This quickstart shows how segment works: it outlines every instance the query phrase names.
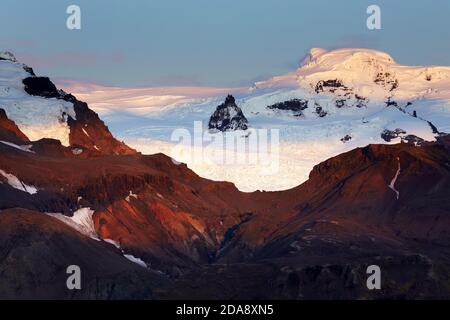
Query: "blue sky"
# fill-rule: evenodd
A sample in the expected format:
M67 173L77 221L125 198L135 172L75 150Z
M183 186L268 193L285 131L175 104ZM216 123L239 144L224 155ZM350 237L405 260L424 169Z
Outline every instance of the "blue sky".
M2 0L0 15L0 50L10 49L24 62L33 66L38 73L58 79L71 79L110 85L131 86L185 85L234 86L249 85L255 81L293 70L309 48L367 47L389 52L399 63L413 65L450 65L450 0L388 0L384 1L344 0L137 0L130 1L54 0ZM382 11L382 30L370 31L366 28L366 7L371 4L378 4ZM82 12L82 29L71 31L66 28L66 7L71 4L80 5Z

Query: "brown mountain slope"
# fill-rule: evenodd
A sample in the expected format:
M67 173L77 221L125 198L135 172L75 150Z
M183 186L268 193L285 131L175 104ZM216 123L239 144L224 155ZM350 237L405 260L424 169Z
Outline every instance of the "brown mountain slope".
M5 111L3 111L5 110L0 108L0 140L15 143L21 143L29 141L29 140L20 130L14 122L9 119L8 118Z
M0 272L2 276L0 283L0 299L135 299L152 298L152 288L165 284L168 280L161 275L132 263L122 256L120 251L105 243L96 241L80 234L61 222L44 214L20 209L12 209L0 211ZM65 284L70 274L66 273L67 267L74 264L79 266L81 270L81 290L70 291Z

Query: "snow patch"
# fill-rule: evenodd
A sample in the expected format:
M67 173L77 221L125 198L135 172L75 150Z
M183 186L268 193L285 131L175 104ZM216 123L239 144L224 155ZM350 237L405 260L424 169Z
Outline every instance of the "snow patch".
M83 133L88 137L90 138L90 136L84 128L82 128Z
M118 249L121 249L120 243L114 240L110 239L103 239L103 241L113 245L114 246Z
M37 188L33 186L27 185L21 181L15 176L4 171L0 169L0 175L1 175L5 178L6 178L8 184L15 189L25 192L26 192L32 195L37 193L38 189ZM2 183L1 180L0 183Z
M22 151L32 153L36 153L30 149L34 146L30 145L19 145L9 142L4 141L0 141L0 143L7 145L14 148Z
M79 148L74 148L73 150L72 148L72 153L75 155L79 155L83 153L83 149Z
M395 184L399 176L401 171L400 158L397 157L398 164L398 168L395 175L392 180L390 184L389 183L389 188L393 190L395 192L397 200L398 200L400 195L399 191L395 188Z
M128 254L124 254L124 257L131 261L132 262L137 264L145 268L147 268L148 267L146 263L142 260L139 258L135 257L132 255Z
M63 222L74 229L80 233L89 237L95 240L100 241L96 232L94 222L92 218L95 211L88 208L81 208L73 213L73 216L71 217L66 216L60 213L47 213L47 215L51 216Z

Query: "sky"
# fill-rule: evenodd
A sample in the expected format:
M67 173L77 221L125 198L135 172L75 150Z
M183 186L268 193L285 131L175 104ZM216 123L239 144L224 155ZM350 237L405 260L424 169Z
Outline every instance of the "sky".
M363 47L389 52L398 63L409 65L450 65L450 1L446 0L341 0L131 0L69 0L1 0L0 21L0 50L10 50L23 62L33 67L37 74L50 76L54 80L70 80L114 86L128 87L161 86L202 86L225 87L247 86L257 81L288 72L296 68L303 57L312 46L329 49L345 47ZM367 7L372 4L380 5L382 30L368 30L366 26ZM77 4L81 9L81 30L70 30L66 28L67 6Z

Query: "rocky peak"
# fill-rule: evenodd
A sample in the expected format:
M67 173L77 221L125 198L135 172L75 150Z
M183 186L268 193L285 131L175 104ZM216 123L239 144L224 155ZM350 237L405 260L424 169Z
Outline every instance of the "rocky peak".
M228 95L227 96L224 103L226 105L230 105L235 104L235 98L231 95L230 94Z
M248 121L244 115L241 109L236 105L235 99L232 95L228 95L226 98L224 103L218 106L213 114L210 118L209 123L209 130L228 131L243 130L247 130L248 126Z

